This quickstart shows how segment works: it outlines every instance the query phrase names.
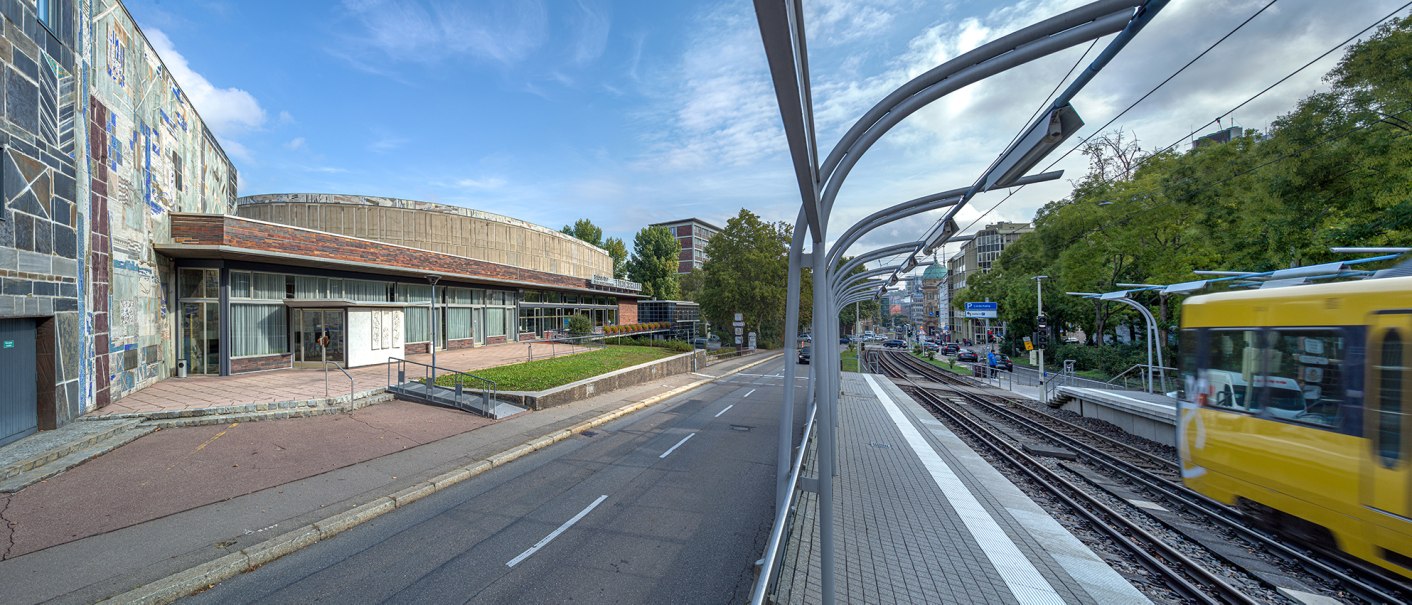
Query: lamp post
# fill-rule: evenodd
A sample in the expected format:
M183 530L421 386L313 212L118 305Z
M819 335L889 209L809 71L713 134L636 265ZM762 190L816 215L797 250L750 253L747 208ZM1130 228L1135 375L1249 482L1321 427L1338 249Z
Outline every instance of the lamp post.
M1036 335L1039 342L1035 343L1038 349L1039 385L1043 386L1045 381L1044 360L1045 351L1043 344L1047 342L1047 338L1038 338L1040 330L1047 331L1047 322L1044 316L1042 298L1042 280L1047 279L1048 275L1038 275L1033 278L1036 282L1037 302L1038 310L1036 320Z
M430 312L430 338L429 347L431 354L431 384L427 387L430 394L435 386L436 374L436 316L437 312L436 303L436 291L435 287L439 279L439 275L428 275L427 278L431 287Z

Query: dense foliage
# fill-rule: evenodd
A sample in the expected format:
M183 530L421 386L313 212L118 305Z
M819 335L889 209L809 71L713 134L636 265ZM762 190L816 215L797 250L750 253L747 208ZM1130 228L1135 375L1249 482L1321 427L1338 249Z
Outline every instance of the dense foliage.
M656 300L677 300L680 294L677 278L677 270L681 248L677 238L664 227L646 227L639 231L634 240L633 256L629 263L629 277L643 285L642 293Z
M1195 279L1194 269L1264 271L1347 258L1329 251L1332 246L1405 246L1412 238L1412 84L1412 17L1384 25L1376 35L1352 47L1326 78L1331 90L1306 97L1262 134L1251 130L1227 143L1145 152L1121 133L1108 133L1085 147L1092 168L1067 198L1046 204L1035 216L1035 230L1007 248L988 274L973 276L954 304L989 299L999 301L1003 319L1009 321L1011 344L1035 329L1036 301L1033 275L1046 275L1044 306L1051 325L1082 329L1093 342L1122 322L1141 330L1141 318L1120 305L1066 296L1065 292L1106 292L1121 289L1120 283L1174 283ZM1168 346L1173 340L1168 332L1178 323L1179 301L1144 293L1140 299L1158 316ZM1117 368L1129 360L1104 360L1100 365Z

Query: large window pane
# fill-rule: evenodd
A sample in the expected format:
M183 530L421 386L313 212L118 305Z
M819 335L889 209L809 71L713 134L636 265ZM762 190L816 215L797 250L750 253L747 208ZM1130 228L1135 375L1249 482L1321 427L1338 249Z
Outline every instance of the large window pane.
M430 310L425 307L407 307L405 315L405 342L410 343L426 342L430 341Z
M387 282L360 280L344 280L345 297L350 300L361 302L385 302L387 298Z
M1319 425L1333 427L1338 426L1344 393L1342 372L1345 355L1345 340L1340 329L1311 329L1307 330L1282 330L1275 332L1275 346L1269 362L1270 375L1266 382L1270 390L1270 411L1274 416Z
M457 307L446 309L446 321L447 339L452 340L467 339L472 338L471 319L471 308Z
M397 299L400 302L415 303L431 303L431 285L397 284Z
M327 298L327 278L304 276L294 276L295 294L295 299L317 300Z
M506 335L506 310L502 308L486 308L487 337L491 337L502 336Z
M252 298L264 300L279 300L285 298L286 290L285 286L286 280L284 274L254 273L252 277Z
M231 291L230 296L233 298L251 298L251 274L248 272L231 272Z
M1211 333L1211 359L1206 376L1211 392L1208 404L1213 406L1241 410L1258 410L1259 406L1256 389L1263 381L1261 364L1257 346L1260 333L1255 330L1216 330Z
M279 354L287 352L287 324L285 307L281 304L242 304L231 304L231 316L232 357Z
M198 269L182 269L180 272L180 298L200 298L204 297L204 275L202 270Z

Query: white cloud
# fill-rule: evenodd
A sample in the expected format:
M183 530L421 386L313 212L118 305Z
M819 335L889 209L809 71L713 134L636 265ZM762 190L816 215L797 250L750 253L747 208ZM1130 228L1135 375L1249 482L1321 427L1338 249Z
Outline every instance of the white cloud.
M391 134L380 134L366 146L368 150L377 153L384 153L392 151L401 147L410 142L410 139L402 136Z
M347 16L355 23L355 30L343 39L342 48L334 53L355 62L388 59L398 62L433 63L454 58L470 58L507 66L518 64L547 40L548 12L543 2L531 0L509 0L491 4L446 2L428 3L417 0L344 0Z
M455 187L464 189L485 190L490 190L499 189L503 187L507 184L507 180L497 177L487 177L485 178L465 178L457 180L453 183Z
M279 124L283 125L294 124L296 121L292 114L285 110L279 112L277 120Z
M576 20L571 43L572 60L575 64L582 65L595 61L602 55L606 47L611 23L607 9L596 2L591 3L585 0L579 0L577 7L580 17Z
M297 137L285 143L284 147L289 150L296 151L304 148L306 144L306 140L302 137Z
M218 135L225 137L261 127L266 119L265 112L253 95L242 89L232 87L218 88L191 67L183 55L177 51L171 41L160 29L153 28L146 30L147 37L155 50L187 96L191 99L206 124Z

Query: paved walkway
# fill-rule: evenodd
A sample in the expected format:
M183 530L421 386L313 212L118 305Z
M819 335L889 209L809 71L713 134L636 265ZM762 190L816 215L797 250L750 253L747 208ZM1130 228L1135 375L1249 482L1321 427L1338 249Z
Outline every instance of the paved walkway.
M347 396L350 390L347 378L335 370L329 370L327 390L324 371L315 369L286 369L225 376L191 376L184 379L170 378L144 388L88 415L96 417L117 414L131 414L237 405L320 399L327 397ZM470 372L484 368L528 361L532 350L535 360L554 354L559 355L589 350L578 346L542 343L511 343L437 352L438 367ZM353 390L359 393L387 386L388 369L385 363L349 369L354 381ZM407 360L430 364L430 354L408 355Z
M1147 603L1147 599L1003 476L890 381L880 376L845 373L840 404L838 474L835 485L836 598L841 603ZM816 603L822 601L817 496L806 492L800 504L775 597L779 603ZM816 474L816 460L810 460L809 474Z
M709 380L731 370L770 359L768 353L718 363L704 369L606 393L581 401L496 422L462 412L404 402L385 403L346 414L263 422L164 429L141 438L67 472L13 494L0 494L0 582L6 603L60 602L91 603L251 546L291 530L418 485L473 462L522 450L527 441L548 436L675 388Z

